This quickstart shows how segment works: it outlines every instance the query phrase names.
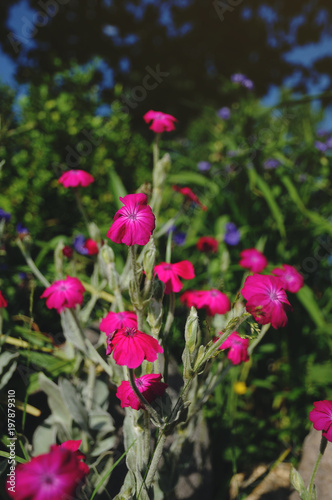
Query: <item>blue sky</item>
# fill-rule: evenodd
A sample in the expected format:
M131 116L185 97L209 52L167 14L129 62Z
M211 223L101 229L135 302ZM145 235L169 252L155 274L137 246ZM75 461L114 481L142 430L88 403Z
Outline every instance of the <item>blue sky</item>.
M332 36L323 36L319 43L313 43L296 47L286 54L285 58L288 62L296 64L300 62L305 68L310 68L315 60L322 57L332 55ZM9 31L20 35L24 21L21 19L25 17L32 20L34 12L26 6L26 0L22 0L12 8L8 23ZM20 94L24 92L24 86L20 86L16 83L15 78L16 64L9 56L3 53L0 44L0 79L5 83L18 90ZM275 86L271 86L269 92L262 100L264 105L270 106L278 103L279 97L279 89ZM317 94L324 90L332 83L328 77L322 77L317 84L310 85L309 94ZM284 86L292 87L298 79L298 75L295 72L293 75L285 79ZM326 111L326 117L322 125L332 127L332 108ZM105 82L110 83L110 75L111 69L104 66ZM27 46L33 45L33 40L29 40Z

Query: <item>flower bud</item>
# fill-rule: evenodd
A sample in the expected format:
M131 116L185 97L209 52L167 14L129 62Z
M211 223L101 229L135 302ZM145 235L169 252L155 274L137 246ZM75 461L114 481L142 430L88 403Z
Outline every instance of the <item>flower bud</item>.
M155 265L156 253L156 249L153 238L152 236L145 250L143 261L143 264L147 279L151 280L153 276L154 267Z
M197 336L199 331L199 327L197 311L194 307L191 307L190 313L187 319L187 321L185 327L185 336L186 346L188 349L191 355L194 351L196 346L197 340Z

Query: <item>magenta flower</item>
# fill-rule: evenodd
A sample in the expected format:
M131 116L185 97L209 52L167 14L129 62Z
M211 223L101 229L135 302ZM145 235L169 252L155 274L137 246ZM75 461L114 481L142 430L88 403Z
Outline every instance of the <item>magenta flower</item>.
M231 304L229 299L226 294L223 293L215 289L205 291L197 291L195 290L187 291L181 296L180 301L189 307L195 306L198 310L202 308L206 310L207 315L212 316L219 314L224 314L230 310Z
M55 282L45 290L41 296L41 298L46 298L46 304L49 309L54 308L60 313L67 308L75 308L77 304L81 305L83 301L83 294L85 290L82 284L78 278L67 276L66 280L60 280Z
M116 330L121 329L125 327L132 328L137 328L137 315L133 312L124 311L116 313L114 312L109 312L106 317L102 319L99 326L100 330L104 332L108 335L112 333Z
M206 236L200 238L199 239L196 244L198 250L202 252L208 252L217 253L218 249L218 240L212 237Z
M63 174L58 180L58 182L67 188L70 187L76 187L80 186L85 187L89 186L90 184L94 182L94 177L86 171L80 170L69 170Z
M149 110L143 117L146 123L152 122L149 128L157 133L161 133L165 131L169 132L175 130L174 122L178 121L174 116L160 112Z
M147 374L135 379L136 386L147 401L150 403L158 397L163 395L168 385L167 383L161 382L162 374ZM145 408L132 389L128 381L123 381L117 390L116 395L121 400L121 408L130 407L136 410L145 409Z
M186 279L193 279L195 276L194 268L191 262L186 260L173 264L163 262L155 267L154 270L160 280L165 283L165 294L172 292L178 292L182 289L183 285L179 278L180 277Z
M154 362L157 358L157 354L163 352L163 350L156 339L132 327L124 327L114 332L114 334L107 337L107 349L106 354L108 355L113 352L113 357L116 363L119 365L134 369L141 365L145 359L150 362Z
M262 325L270 323L275 328L284 327L287 323L287 319L286 312L292 311L292 307L288 300L286 293L283 288L283 282L278 278L273 276L255 274L246 278L244 285L241 291L242 296L247 300L246 309L249 313L253 315L256 321Z
M85 475L89 474L89 466L83 462L81 461L86 459L86 455L79 451L79 450L82 440L68 440L59 445L60 448L66 449L74 453L76 457L80 462L79 463L79 467L80 469L84 474ZM57 445L53 445L51 448L52 449L58 446Z
M189 187L185 187L181 188L179 186L173 185L173 187L172 187L174 191L179 192L184 195L186 200L194 203L202 208L205 212L208 208L204 205L202 203Z
M95 255L99 253L99 248L97 243L95 240L88 238L85 243L85 248L87 249L88 253L88 255Z
M309 420L313 423L313 427L317 430L323 430L323 435L328 441L332 442L332 401L323 400L312 403L314 404L314 409L310 411L309 416Z
M242 251L240 255L241 259L239 263L240 266L249 270L255 273L261 272L268 264L266 257L260 252L254 248L250 248L252 249L247 249Z
M248 349L249 343L248 339L241 338L235 330L221 345L219 348L221 350L229 349L227 357L235 366L243 362L249 361ZM221 331L218 336L222 335Z
M1 290L0 293L0 308L4 308L7 307L7 303L8 304L6 300L2 294Z
M277 276L281 280L283 284L283 288L287 291L294 293L298 292L302 288L304 284L304 280L302 275L292 266L285 264L283 264L281 268L277 268L272 270L272 274Z
M141 193L137 194L130 194L118 199L125 205L119 210L118 210L114 217L112 225L107 233L107 237L116 243L123 243L130 247L135 244L142 245L147 244L155 227L155 217L151 209L147 204L147 198L145 194Z
M9 496L15 500L58 500L62 499L73 500L77 497L77 489L83 481L85 477L89 472L89 467L79 460L85 456L71 448L76 447L71 445L70 441L59 446L55 445L51 447L50 452L32 458L29 462L18 465L15 471L15 481L11 481L10 476L7 481L6 489Z

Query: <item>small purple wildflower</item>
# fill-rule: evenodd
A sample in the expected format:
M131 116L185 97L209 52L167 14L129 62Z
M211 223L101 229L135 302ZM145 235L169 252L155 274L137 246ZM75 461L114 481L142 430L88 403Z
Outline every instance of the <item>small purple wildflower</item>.
M86 241L86 237L85 239L84 235L81 234L76 236L73 243L73 247L76 252L82 255L88 255L89 253L88 249L84 246Z
M10 220L11 216L11 214L5 211L1 208L0 209L0 220L4 219L7 223Z
M21 236L25 236L29 234L29 232L27 228L22 225L22 223L18 223L16 227L16 232Z
M185 243L186 237L187 236L185 232L177 231L173 233L173 242L177 245L181 246Z
M268 158L264 163L263 165L264 169L273 169L278 168L281 164L279 160L272 158Z
M226 107L222 107L217 111L217 115L220 119L227 120L230 118L231 114L230 108Z
M198 170L199 170L203 172L210 170L211 166L211 163L207 161L201 161L197 163Z
M317 149L321 152L325 152L327 150L328 146L324 143L320 141L315 141L315 145L316 149Z
M229 245L233 246L237 245L240 241L240 233L235 224L231 222L227 223L226 222L225 229L226 231L224 237L224 241Z

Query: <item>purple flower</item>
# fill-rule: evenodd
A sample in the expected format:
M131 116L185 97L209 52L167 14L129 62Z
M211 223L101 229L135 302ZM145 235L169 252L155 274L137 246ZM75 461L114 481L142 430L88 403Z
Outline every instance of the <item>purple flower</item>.
M89 253L88 249L85 246L86 239L83 234L82 236L81 234L77 236L76 236L73 243L73 246L76 252L82 255L88 255Z
M197 163L198 170L199 170L203 172L210 170L211 166L211 163L207 161L201 161Z
M186 234L187 233L178 231L179 232L174 232L173 237L173 242L177 245L182 246L185 242L186 238Z
M25 236L29 234L29 232L27 228L25 227L20 223L18 223L16 227L16 232L21 236Z
M233 83L237 83L242 84L243 80L247 77L246 76L240 73L236 73L231 76L231 80Z
M231 222L225 224L225 230L224 241L229 245L234 246L238 244L240 240L240 233L235 224Z
M327 150L328 146L324 143L320 141L315 141L315 145L316 149L317 149L321 152L325 152Z
M7 223L10 220L11 216L11 214L5 211L1 208L0 209L0 220L4 219Z
M332 137L331 137L327 139L326 144L326 145L328 149L332 149Z
M254 84L253 81L247 78L245 78L242 82L242 86L248 89L248 90L252 90L254 88Z
M264 169L274 169L280 166L281 162L280 164L279 160L272 158L270 158L266 160L263 165Z
M317 136L320 137L325 137L329 135L329 132L327 130L323 129L319 129L318 131L317 129Z
M217 115L220 118L224 120L228 120L230 118L231 114L231 112L229 108L227 107L222 107L222 108L218 110Z
M251 80L245 75L240 73L236 73L231 76L231 81L234 83L239 84L248 89L251 90L254 88L254 84L252 80Z

